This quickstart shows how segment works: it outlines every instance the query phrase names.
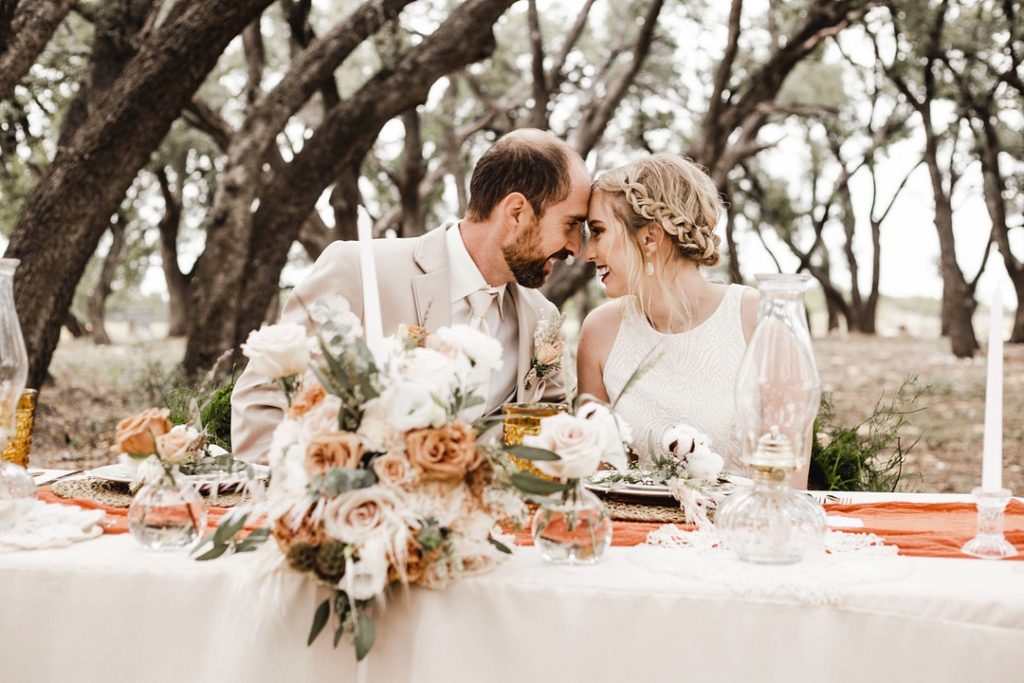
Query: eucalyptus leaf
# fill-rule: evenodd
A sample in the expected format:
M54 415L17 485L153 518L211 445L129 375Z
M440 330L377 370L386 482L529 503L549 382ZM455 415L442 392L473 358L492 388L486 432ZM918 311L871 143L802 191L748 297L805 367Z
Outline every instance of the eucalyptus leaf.
M491 536L488 536L487 541L490 543L499 551L506 554L512 554L512 550L507 546Z
M356 617L353 639L356 650L356 654L357 660L361 660L367 655L373 644L375 639L375 626L373 621L364 611L360 611Z
M511 484L525 493L540 495L548 495L553 493L562 492L570 489L575 484L545 480L527 472L519 472L511 475L509 479Z
M327 623L330 615L330 599L328 598L321 602L315 613L307 643L309 647L316 639Z
M195 558L198 561L204 561L216 559L220 557L226 553L230 546L226 543L215 543L211 549Z
M525 460L538 461L558 461L562 458L555 453L547 449L537 448L528 446L516 445L506 447L507 450L517 457Z

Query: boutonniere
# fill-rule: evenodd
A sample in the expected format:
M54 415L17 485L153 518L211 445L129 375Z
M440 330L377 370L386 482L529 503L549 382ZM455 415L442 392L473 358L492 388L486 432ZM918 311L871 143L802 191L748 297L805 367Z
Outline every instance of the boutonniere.
M533 352L529 370L525 378L524 387L528 391L545 378L559 371L561 366L564 342L561 336L561 331L564 315L557 315L538 324L534 331Z

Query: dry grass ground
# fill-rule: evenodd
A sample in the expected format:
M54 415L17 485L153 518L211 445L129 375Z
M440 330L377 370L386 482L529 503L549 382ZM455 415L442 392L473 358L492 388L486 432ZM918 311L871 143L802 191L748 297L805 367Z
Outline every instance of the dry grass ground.
M937 492L967 492L979 482L984 408L985 358L959 362L948 350L948 342L939 339L858 337L817 339L815 345L822 378L835 403L840 423L855 424L869 415L878 398L890 397L907 376L915 376L925 388L917 404L924 409L909 417L910 425L904 432L907 441L921 438L907 457L901 489ZM61 342L50 369L54 382L44 389L39 404L32 456L34 466L90 467L112 461L107 449L117 420L160 399L160 381L184 353L181 341L155 341L115 347L98 347L87 341L70 339ZM1004 482L1017 493L1024 493L1024 346L1008 346L1005 353Z

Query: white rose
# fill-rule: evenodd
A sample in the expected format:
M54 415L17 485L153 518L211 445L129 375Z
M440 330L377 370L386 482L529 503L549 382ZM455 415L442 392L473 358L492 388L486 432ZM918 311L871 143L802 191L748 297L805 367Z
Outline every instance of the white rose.
M590 421L601 429L603 436L603 443L602 460L610 464L620 471L628 469L628 458L624 444L632 441L633 435L630 427L623 419L612 413L610 409L599 403L592 402L582 405L577 413L578 417Z
M306 329L301 325L290 323L282 323L263 327L250 333L246 341L241 346L243 354L250 359L250 364L254 372L272 379L277 379L297 375L304 372L309 360L309 355Z
M447 413L445 407L439 403L429 386L418 382L405 382L388 389L386 397L381 396L388 407L388 419L391 425L400 432L431 427L441 427L447 420Z
M365 403L363 417L357 432L367 451L386 452L403 445L402 433L390 422L389 413L389 405L382 399L385 397L379 397Z
M706 447L698 447L690 456L687 462L687 473L690 479L709 480L716 480L724 466L724 462L723 458Z
M360 545L374 538L383 538L394 547L403 547L407 541L408 531L407 521L403 516L403 506L395 490L378 485L348 491L329 501L324 509L324 529L328 535L345 543Z
M173 464L179 464L196 457L200 454L199 450L202 445L201 439L203 435L197 430L186 425L176 425L166 434L156 437L156 448L159 455L166 461Z
M338 419L342 404L341 398L333 394L327 394L324 399L300 418L301 427L307 435L311 436L322 433L338 431L339 427Z
M461 354L468 358L475 368L488 372L499 370L503 363L503 352L501 344L495 339L467 325L459 325L441 328L429 336L426 343L428 348L440 352L453 359Z
M561 479L577 479L587 477L595 471L600 463L604 445L604 437L602 429L596 424L588 420L566 414L559 414L541 419L541 431L539 435L526 437L523 445L550 450L559 455L561 459L556 461L534 461L533 463L542 473Z
M401 376L408 381L418 382L434 388L439 391L446 391L459 385L468 378L471 369L467 358L453 359L435 350L426 348L415 348L408 352Z
M353 600L369 600L380 594L385 588L387 583L388 561L386 556L385 545L382 539L374 538L362 545L359 550L359 559L351 564L339 584L339 588L344 589Z

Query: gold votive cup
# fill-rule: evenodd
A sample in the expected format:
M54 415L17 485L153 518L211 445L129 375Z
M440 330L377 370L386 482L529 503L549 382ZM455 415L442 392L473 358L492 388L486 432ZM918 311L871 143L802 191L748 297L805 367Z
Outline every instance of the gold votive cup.
M22 394L17 404L15 420L15 433L7 445L2 455L2 459L9 461L24 467L28 466L37 397L38 392L34 389L27 389Z
M521 445L526 437L539 435L541 430L541 421L544 417L548 417L569 411L569 405L558 403L534 402L530 403L507 403L502 406L503 424L503 443L507 445ZM510 455L510 459L521 469L545 478L549 478L541 472L529 461Z

